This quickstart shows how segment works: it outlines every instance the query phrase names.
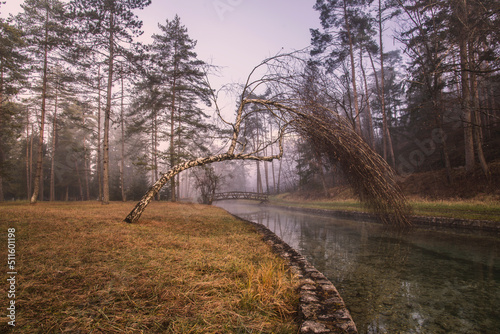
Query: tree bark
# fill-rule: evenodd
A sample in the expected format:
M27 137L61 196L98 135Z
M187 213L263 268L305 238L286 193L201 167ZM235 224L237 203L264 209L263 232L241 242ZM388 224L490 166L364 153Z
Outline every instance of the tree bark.
M273 194L276 193L276 181L275 174L274 161L275 160L271 161L271 167L273 182L272 192ZM272 127L272 123L270 123L270 131L271 141L272 143L273 132ZM273 145L271 145L271 155L273 156L274 154L273 149Z
M105 111L104 124L104 132L103 155L103 199L102 204L109 204L110 197L109 196L109 134L112 94L113 75L114 55L114 17L112 13L110 16L109 48L109 64L108 73L107 94Z
M34 125L32 122L31 126L30 145L30 154L29 169L30 167L29 176L30 192L28 195L28 199L31 194L31 190L33 183L33 145L34 135L33 137L34 131Z
M276 192L278 194L280 194L280 185L281 179L282 167L282 163L283 159L280 159L279 166L278 174L278 178Z
M101 148L101 81L100 64L98 67L98 83L97 87L98 93L98 104L97 127L97 165L98 187L98 200L101 201L103 200L103 190L102 171Z
M266 193L269 194L269 179L268 164L266 163L264 163L264 173L266 185ZM267 149L264 150L264 155L267 155ZM266 136L268 135L264 134L265 137L268 137ZM264 139L267 140L267 138Z
M174 67L172 83L172 87L171 94L172 92L171 109L171 122L170 145L170 165L172 169L176 161L175 156L175 146L174 142L175 136L174 137L175 124L175 111L176 97L177 71L178 67L177 58L177 44L174 49ZM171 201L174 202L176 201L176 189L175 178L172 178L170 183L171 191Z
M51 163L50 186L50 201L55 201L55 155L56 149L57 127L57 119L58 97L58 87L56 84L55 100L55 104L53 117L52 134L52 150Z
M171 116L171 120L170 147L170 163L171 167L173 167L175 163L175 151L174 138L175 125L174 127L175 119L175 89L176 79L174 75L172 90L172 105ZM176 189L175 180L173 177L170 184L171 199L172 203L176 201L176 195L175 191Z
M260 161L257 160L256 163L256 172L257 170L256 180L257 184L256 182L257 193L263 193L263 189L261 173L260 168ZM256 141L255 148L258 148L260 144L259 137L259 129L257 124L257 128Z
M390 134L386 112L385 103L385 81L384 64L383 41L382 11L382 0L379 0L379 10L378 8L379 15L378 19L379 27L379 42L380 46L381 78L380 94L382 114L383 120L383 124L384 158L387 162L387 153L389 153L391 166L394 170L395 166L395 160L393 147L392 143L392 139Z
M153 180L152 184L154 184L159 179L158 174L159 167L158 166L158 125L157 112L156 110L154 116L153 137L153 168L154 166L153 175ZM158 192L157 196L157 200L160 201L161 199L160 193Z
M2 120L4 119L3 112L3 95L2 93L4 89L4 73L3 64L0 63L0 130L2 127ZM0 146L0 202L4 202L3 181L2 172L3 172L1 168L2 167L4 162L3 153L3 149L1 145Z
M30 154L30 143L29 124L30 126L29 117L29 110L27 107L27 113L26 138L26 175L27 197L25 198L29 199L31 192L31 168L30 163L31 165Z
M467 42L465 38L461 38L459 43L460 51L461 84L462 100L462 118L464 134L465 165L465 169L469 172L473 170L475 164L472 119L472 113L470 93L470 87L467 60Z
M368 121L368 126L367 124L368 130L368 141L372 149L376 148L375 147L374 132L373 122L370 104L369 97L368 87L365 70L363 64L363 53L361 48L360 51L360 67L362 72L364 83L366 99L366 113Z
M89 160L87 152L86 137L86 132L83 139L83 156L84 174L86 195L85 200L90 200L90 193L89 176L90 164L88 160ZM85 113L83 113L83 125L85 129L85 121L86 121L85 117Z
M125 152L125 135L124 112L124 88L123 75L122 73L121 82L121 106L120 110L121 124L121 152L120 179L121 189L122 201L125 202L126 200L125 185L124 176L125 170L124 172L125 164L124 166Z
M44 132L46 105L47 82L48 62L48 24L49 12L47 7L46 9L45 33L44 42L44 58L43 67L42 90L42 99L41 112L40 133L38 147L37 164L34 185L34 190L30 202L32 204L36 204L40 189L40 182L42 182L43 154L43 142ZM42 195L43 197L43 190Z
M353 90L353 96L355 111L355 122L356 126L355 127L357 132L361 135L361 126L360 113L358 101L358 97L356 81L355 61L354 58L353 44L350 26L348 21L346 1L343 1L344 15L344 19L347 31L349 43L350 58L351 66L351 74L352 78L351 79Z
M78 159L75 159L75 170L77 177L79 189L80 195L80 200L83 201L84 199L84 195L83 188L81 180L81 177L79 172L78 163Z
M448 183L451 185L453 184L452 169L447 146L447 141L445 133L443 127L443 117L444 113L443 100L443 93L441 89L439 92L439 99L436 98L438 105L436 108L438 111L436 117L436 123L437 127L441 134L441 143L440 143L442 158L444 162L447 178ZM437 81L434 86L437 87Z
M175 166L165 173L162 176L148 191L124 220L126 223L133 223L137 222L145 209L154 197L166 183L178 174L183 171L193 167L206 165L206 164L231 160L247 160L270 161L274 158L270 157L265 157L259 158L246 154L233 154L227 153L218 155L200 158L182 163Z
M482 145L483 140L481 120L480 113L480 108L479 93L477 76L475 71L471 71L470 76L472 107L473 107L472 112L471 118L473 130L473 138L475 145L476 153L482 169L486 177L489 177L489 170L488 165L485 158ZM470 43L469 48L469 67L471 70L476 62L472 43Z

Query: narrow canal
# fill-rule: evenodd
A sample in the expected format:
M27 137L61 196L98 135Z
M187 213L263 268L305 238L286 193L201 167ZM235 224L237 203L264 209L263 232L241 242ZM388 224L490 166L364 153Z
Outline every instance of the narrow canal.
M252 204L241 204L227 201L216 204L232 213L245 219L261 223L306 257L317 269L325 274L338 289L349 309L360 333L482 333L500 333L500 236L470 231L432 228L415 228L409 231L399 232L382 225L369 222L346 220Z

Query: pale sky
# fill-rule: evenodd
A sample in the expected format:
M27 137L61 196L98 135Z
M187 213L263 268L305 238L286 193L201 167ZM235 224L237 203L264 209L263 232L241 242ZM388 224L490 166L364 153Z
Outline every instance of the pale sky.
M166 19L173 20L175 13L179 15L182 24L186 26L190 37L198 42L196 50L199 59L223 67L222 77L213 80L216 86L243 81L254 66L267 57L281 52L287 52L304 48L310 44L310 36L309 29L319 27L319 13L312 8L316 0L152 0L152 4L144 10L136 12L144 23L144 31L143 40L148 43L152 34L158 32L158 23L165 24ZM6 4L1 6L1 16L5 17L10 13L15 14L19 11L22 0L7 0Z

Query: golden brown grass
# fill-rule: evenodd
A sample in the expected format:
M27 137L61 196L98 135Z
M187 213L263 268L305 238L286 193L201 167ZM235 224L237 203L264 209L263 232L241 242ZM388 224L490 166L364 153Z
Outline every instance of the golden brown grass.
M18 281L16 298L17 314L15 333L296 333L298 327L295 320L298 296L295 291L296 279L289 274L283 261L271 252L252 227L234 218L219 208L190 204L151 203L139 224L126 224L122 222L133 203L112 203L106 207L95 203L40 203L33 207L23 203L0 203L0 241L2 258L6 259L7 228L16 227L16 240ZM2 320L0 333L13 329ZM7 297L4 292L0 298L0 305L7 306Z

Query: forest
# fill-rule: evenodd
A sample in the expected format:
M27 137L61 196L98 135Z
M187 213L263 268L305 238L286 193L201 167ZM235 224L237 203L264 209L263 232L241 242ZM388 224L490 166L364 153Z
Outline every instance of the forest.
M500 156L500 2L493 0L431 1L423 0L318 0L311 4L317 12L321 29L311 29L311 46L306 50L277 56L261 64L279 64L279 76L265 73L249 82L216 89L210 85L210 78L217 74L217 67L198 58L195 43L179 16L160 22L150 44L139 42L142 24L136 13L151 4L151 0L71 0L25 0L20 13L0 21L0 200L59 201L99 200L105 204L111 201L139 200L164 173L182 163L221 152L231 141L236 122L226 121L235 115L221 115L216 98L221 90L232 90L235 109L246 107L242 96L253 99L242 122L241 137L234 141L246 162L199 166L172 177L156 196L158 200L199 199L208 203L207 194L222 189L275 193L300 190L328 194L328 189L345 181L344 155L333 153L334 159L318 150L318 139L300 131L283 132L285 120L270 109L286 110L279 99L291 81L298 98L319 104L342 119L372 150L380 155L402 181L414 174L433 171L444 171L442 181L453 186L455 170L479 174L487 183L496 176L494 167ZM280 56L292 57L296 62L280 63ZM282 148L281 160L266 159L278 155ZM288 90L287 101L292 101Z

